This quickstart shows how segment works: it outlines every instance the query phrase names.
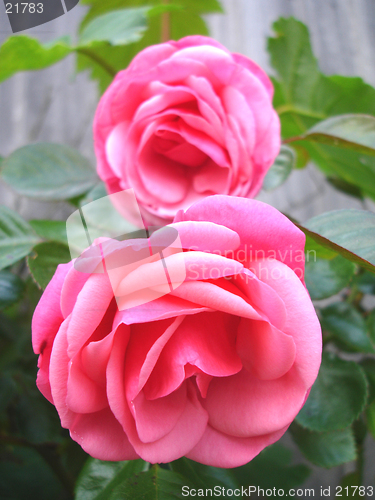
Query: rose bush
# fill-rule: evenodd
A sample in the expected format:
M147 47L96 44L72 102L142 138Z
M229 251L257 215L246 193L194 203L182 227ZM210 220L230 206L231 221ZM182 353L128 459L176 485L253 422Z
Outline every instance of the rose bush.
M207 195L218 194L252 197L260 190L264 177L280 149L280 129L278 117L272 106L273 87L267 75L252 61L243 55L233 54L215 40L201 36L190 36L180 40L149 47L138 54L128 68L118 74L101 99L94 120L94 134L98 173L111 193L133 187L146 221L153 223L170 222L179 209L184 209Z
M39 356L38 388L57 408L63 427L69 428L72 437L92 456L106 460L142 459L152 462L167 462L185 456L202 463L222 467L235 467L248 462L265 447L280 438L301 408L317 375L321 358L321 330L314 308L303 283L303 253L305 237L288 219L272 207L257 201L225 196L212 196L195 204L185 212L179 212L172 226L178 231L185 252L165 257L167 269L172 269L184 259L187 279L169 294L154 301L121 311L117 309L113 290L105 273L81 273L72 263L60 265L37 306L32 323L33 349ZM129 295L143 283L157 287L152 265L139 263L127 277L126 288Z

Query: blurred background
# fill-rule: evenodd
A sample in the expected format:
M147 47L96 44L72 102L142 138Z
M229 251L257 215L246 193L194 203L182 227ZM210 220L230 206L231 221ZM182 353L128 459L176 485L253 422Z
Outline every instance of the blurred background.
M362 77L366 82L375 86L375 0L221 0L225 13L205 16L211 36L225 45L229 50L247 55L272 75L266 49L267 37L272 35L272 23L281 16L293 16L307 25L310 31L314 53L318 59L321 70L328 75L337 74ZM54 142L69 145L78 149L95 164L92 135L92 123L99 96L97 86L85 72L75 73L75 56L71 55L59 63L40 71L19 73L0 84L0 156L6 156L17 148L30 143L41 142ZM258 198L293 216L302 222L320 213L341 208L373 209L370 200L363 201L341 194L330 185L316 168L310 166L302 170L294 170L287 182L274 193L261 192ZM73 211L72 206L61 202L49 203L33 201L19 196L4 184L0 182L0 202L15 210L27 219L45 218L63 220ZM65 15L46 24L27 30L26 34L47 42L60 36L70 35L74 41L79 23L87 10L85 6L79 5ZM350 471L351 464L347 464L330 472L317 468L305 485L317 487L338 484L338 477ZM2 1L0 7L0 45L12 34ZM375 457L368 456L369 469L365 473L365 484L370 484ZM369 453L374 450L374 446L368 446Z
M206 16L211 36L225 45L229 50L247 55L267 71L271 72L266 47L267 37L272 35L272 23L280 16L293 16L305 23L309 28L314 52L318 59L321 71L329 75L361 76L367 83L375 85L375 0L221 0L225 14L212 14ZM35 142L57 142L77 148L94 163L92 132L92 122L99 95L95 83L84 73L75 73L75 56L71 55L59 63L42 71L18 73L0 85L0 155L5 156L20 146ZM274 193L261 193L258 198L273 205L303 222L314 215L330 210L341 208L369 208L369 201L362 202L341 194L329 185L322 174L314 167L301 170L295 170L286 183ZM1 202L16 210L26 218L62 218L72 210L62 203L47 204L28 200L17 196L4 186L0 184L0 196ZM37 37L44 42L68 35L75 38L79 23L88 8L80 4L66 14L44 25L27 30L26 34ZM0 3L0 44L12 34L3 3Z

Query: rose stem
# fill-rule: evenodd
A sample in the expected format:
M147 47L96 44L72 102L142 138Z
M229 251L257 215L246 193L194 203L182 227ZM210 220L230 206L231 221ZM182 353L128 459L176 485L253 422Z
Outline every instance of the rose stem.
M166 42L170 40L170 13L168 12L163 12L161 15L161 41L162 43ZM168 4L169 0L163 0L162 4L166 5Z

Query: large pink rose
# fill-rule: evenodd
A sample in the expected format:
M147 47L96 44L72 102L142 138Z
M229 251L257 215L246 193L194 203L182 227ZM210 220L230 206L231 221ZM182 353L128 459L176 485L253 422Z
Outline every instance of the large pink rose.
M57 408L63 427L70 429L71 436L92 456L106 460L142 459L152 462L167 462L185 456L202 463L222 467L234 467L247 463L265 447L279 439L301 408L317 375L321 358L321 330L314 308L303 283L303 253L305 237L291 222L274 208L258 201L220 195L207 198L178 215L172 226L178 230L184 252L165 257L166 268L170 270L184 259L187 279L170 293L151 302L121 311L117 308L112 287L105 273L86 274L78 271L73 263L60 265L38 304L33 320L33 348L39 355L38 388ZM126 278L128 295L151 283L157 287L152 265L139 263Z
M280 129L278 117L272 106L273 87L267 75L252 61L243 55L233 54L215 40L200 36L191 36L179 40L148 47L137 55L127 69L118 74L100 101L94 123L94 134L98 173L111 193L130 188L134 189L145 220L152 223L170 222L178 210L187 208L193 203L211 194L225 194L252 198L260 189L266 173L278 153L280 145Z

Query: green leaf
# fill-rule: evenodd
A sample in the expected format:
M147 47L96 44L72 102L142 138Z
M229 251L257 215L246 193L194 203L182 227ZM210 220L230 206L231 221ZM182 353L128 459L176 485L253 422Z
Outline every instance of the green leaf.
M327 182L337 190L351 196L361 200L363 200L364 197L362 192L360 188L349 182L347 182L341 178L337 177L327 177Z
M66 222L62 221L46 220L32 220L28 223L38 235L45 240L56 241L62 243L67 244Z
M140 459L138 460L117 462L103 461L93 458L89 458L81 472L77 481L76 488L76 495L75 500L105 500L110 498L114 489L125 481L128 477L134 477L134 475L147 470L149 466L149 464Z
M356 276L355 277L353 281L353 285L357 287L360 292L364 294L368 294L375 295L375 275L372 273L366 271Z
M287 146L282 145L279 153L270 169L267 173L262 186L265 191L270 191L276 188L285 182L295 165L296 159L296 155L293 149Z
M4 206L0 206L0 270L9 266L26 256L30 253L34 245L37 244L40 240L34 232L29 224L25 221L15 212Z
M1 498L4 500L18 500L22 499L37 500L65 499L70 498L67 493L63 490L60 482L48 464L35 449L23 447L13 446L10 452L2 447L3 458L0 462L1 492Z
M30 271L36 283L44 290L52 278L58 265L62 263L68 263L71 259L69 249L66 245L56 242L44 242L37 245L33 248L33 255L29 256L27 260Z
M356 351L367 353L375 353L374 347L371 342L366 323L362 316L355 307L348 303L344 302L337 302L327 307L321 311L322 319L322 326L323 330L328 330L333 336L341 341L350 348Z
M160 5L160 0L107 0L105 3L101 0L81 0L82 4L90 5L90 8L85 17L81 25L83 28L93 19L107 12L120 9L124 7L137 7L153 5ZM202 14L214 12L222 13L223 10L218 0L177 0L172 3L175 3L189 9L198 14Z
M375 273L375 214L371 212L349 209L351 210L339 210L325 213L315 217L306 222L303 226L298 225L303 232L311 237L321 245L331 249L351 261L357 263Z
M61 200L68 199L86 192L94 186L98 181L96 173L86 158L82 157L78 151L64 145L41 143L25 146L15 151L5 160L1 175L4 181L8 183L15 191L22 195L45 200Z
M178 0L176 2L189 8L193 11L197 13L203 14L210 13L225 13L219 1L217 0Z
M373 401L366 409L366 416L367 426L370 432L375 439L375 401Z
M277 37L269 39L268 47L271 57L271 62L278 74L278 79L274 79L275 89L274 103L280 116L282 128L282 135L285 139L301 136L320 121L337 115L360 114L375 115L375 89L358 78L335 76L326 76L321 73L312 51L308 31L305 25L293 18L285 19L281 18L273 25ZM302 140L297 144L306 150L316 164L330 177L338 177L360 188L362 192L374 198L375 194L375 158L357 151L344 150L340 148L311 142L307 140Z
M124 9L112 11L97 17L85 26L80 36L79 45L86 45L93 42L104 41L108 42L113 45L125 45L129 43L135 42L141 39L147 27L147 13L150 8L144 7L142 8Z
M56 40L52 43L46 44L41 44L37 39L31 38L25 35L18 35L16 36L11 36L0 46L0 82L8 78L17 72L29 70L39 70L56 63L71 53L73 49L69 44L69 40L64 38Z
M14 398L17 391L17 385L11 375L7 372L0 373L0 409L1 419L6 418L4 414L5 414L8 406Z
M104 91L113 79L113 74L127 67L132 59L142 50L147 47L161 42L161 7L165 9L158 0L127 0L126 7L137 7L157 5L159 10L150 17L148 23L148 29L144 32L144 36L137 42L123 46L113 46L106 42L97 42L88 49L86 47L84 56L82 51L79 47L78 70L90 69L92 78L98 79L100 90ZM210 0L176 0L170 8L174 9L168 13L170 32L170 39L177 40L185 36L198 34L207 35L208 29L200 14L217 8L217 2ZM85 29L88 23L98 16L124 7L124 0L111 0L104 2L95 0L86 2L92 6L81 24L81 32Z
M309 396L305 404L296 417L296 421L302 426L308 429L320 432L344 429L354 421L363 410L367 400L367 382L363 370L357 363L342 360L330 353L325 352L323 355L322 364L317 378L312 388Z
M321 467L330 468L356 459L356 449L354 435L350 428L328 432L313 432L303 428L293 423L290 429L294 440L304 455L313 463Z
M366 196L375 197L375 157L358 153L354 151L322 144L318 146L310 143L310 154L312 159L328 177L339 177L347 184L352 184L358 187L361 191L361 196ZM313 148L320 148L319 155Z
M61 425L55 408L36 390L18 396L11 406L10 412L12 423L12 428L17 430L17 435L21 436L29 442L33 443L58 442L62 440L61 431Z
M275 487L277 489L282 488L286 490L297 486L305 481L311 472L308 467L302 464L292 465L292 451L277 443L270 446L265 449L249 463L239 468L231 469L239 484L246 486L255 486L266 489Z
M329 118L326 120L319 122L305 133L302 135L303 139L351 149L367 154L375 155L375 117L363 114L346 114Z
M305 281L312 300L319 300L330 297L336 294L348 285L354 273L356 268L354 264L340 256L338 256L331 260L322 259L306 262L305 273Z
M16 275L8 271L0 271L0 310L18 301L22 296L24 289L24 284L22 280Z
M209 488L214 489L215 487L235 489L241 486L236 480L234 473L235 469L221 469L214 467L201 464L183 457L181 459L171 462L170 466L173 471L184 477L193 484L196 489L204 489ZM231 498L226 495L221 495L222 498Z
M126 479L118 486L108 498L110 500L141 500L145 499L150 500L170 500L181 499L182 487L189 486L189 482L182 476L174 472L162 468L155 464L146 472L142 472Z
M295 167L297 169L301 169L305 168L310 160L310 157L308 151L304 148L295 143L294 143L290 145L293 150L294 150L296 154L296 158Z
M338 256L338 253L326 247L321 245L314 240L307 232L305 232L306 240L305 247L306 263L314 261L318 258L325 259L332 259ZM300 225L296 224L296 225L302 229Z
M366 323L368 333L372 343L375 345L375 310L373 310L369 315L367 318Z
M369 390L368 403L372 403L375 399L375 359L371 358L367 358L362 361L361 362L361 366L363 369L365 373L368 383Z

